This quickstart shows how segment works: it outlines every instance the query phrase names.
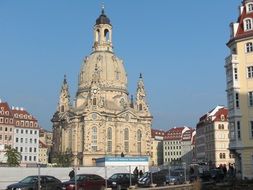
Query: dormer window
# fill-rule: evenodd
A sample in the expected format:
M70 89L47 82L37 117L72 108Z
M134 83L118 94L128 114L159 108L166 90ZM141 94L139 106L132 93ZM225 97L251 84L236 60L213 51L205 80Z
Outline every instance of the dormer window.
M247 5L247 12L252 12L253 10L253 3L251 3Z
M252 30L252 19L251 18L248 18L244 19L244 31Z

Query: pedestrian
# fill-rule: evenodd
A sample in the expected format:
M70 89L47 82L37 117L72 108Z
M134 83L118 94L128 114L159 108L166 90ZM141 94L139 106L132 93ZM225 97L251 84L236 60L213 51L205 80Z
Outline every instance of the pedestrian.
M141 171L140 169L139 175L140 179L142 177L143 173L142 169Z
M227 168L225 163L222 167L223 173L224 173L224 177L226 177L227 173Z
M69 173L69 175L70 179L74 178L75 174L75 172L74 167Z
M138 177L139 171L138 173L138 168L137 166L134 170L133 174L134 174L137 179Z

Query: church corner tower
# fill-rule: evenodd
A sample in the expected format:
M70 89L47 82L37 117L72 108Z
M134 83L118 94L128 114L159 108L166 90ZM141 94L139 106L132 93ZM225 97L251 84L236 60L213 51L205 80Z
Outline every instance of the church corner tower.
M230 137L229 147L231 155L230 156L235 157L235 164L236 170L241 172L242 179L246 178L253 179L253 113L253 43L253 0L243 0L239 8L239 16L236 23L230 23L230 38L227 45L230 50L230 55L225 60L225 64L227 83L227 87L226 91L227 93L229 125L229 139Z
M139 81L138 81L136 94L136 98L135 107L139 113L143 116L147 116L148 117L152 115L150 114L147 102L146 94L144 86L144 82L141 72L140 74Z
M58 107L57 111L61 113L65 112L70 110L71 105L70 100L70 96L67 82L66 75L64 75L64 78L63 83L61 89L59 100Z
M138 84L136 96L136 101L134 102L133 97L129 98L127 86L127 75L124 67L123 60L117 57L113 50L112 39L112 25L110 20L105 13L104 7L97 19L93 28L93 32L94 36L93 40L92 51L83 61L79 74L78 81L78 88L76 93L74 106L71 106L66 77L64 80L60 96L59 105L56 112L52 118L54 135L54 144L53 151L64 153L66 152L73 156L74 164L76 165L93 166L95 163L95 159L107 156L120 156L123 154L126 156L149 156L150 152L150 145L152 117L147 105L143 79L140 77Z

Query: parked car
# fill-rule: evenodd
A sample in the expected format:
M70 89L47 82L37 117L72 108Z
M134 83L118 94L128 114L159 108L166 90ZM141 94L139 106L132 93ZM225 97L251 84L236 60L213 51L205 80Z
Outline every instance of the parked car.
M210 172L211 180L212 178L215 182L219 182L223 181L224 177L225 177L224 173L222 169L217 168L215 169L211 169Z
M210 173L211 172L206 170L204 171L203 172L198 174L198 177L202 183L209 182L210 182L211 177Z
M76 174L76 178L77 188L79 190L104 190L105 188L105 179L102 177L98 175L94 174L78 174L77 176ZM62 189L65 190L75 190L75 176L68 181L62 183Z
M38 188L38 181L39 177L37 176L29 176L25 178L17 183L7 186L7 190L37 190ZM52 176L45 175L41 175L40 178L40 189L43 190L61 190L61 181L58 179Z
M156 184L156 186L161 186L165 185L166 181L166 175L167 175L169 171L167 170L160 170L162 171L152 172L145 172L142 177L138 179L138 186L141 187L150 187L152 183L153 184Z
M166 184L173 185L183 184L185 181L184 171L180 170L175 170L170 172L168 172L170 173L166 175Z
M108 178L107 182L107 186L108 188L117 189L125 189L129 188L130 184L130 173L117 173L113 174L110 178ZM131 175L131 185L136 185L137 183L137 179L136 175L132 174Z

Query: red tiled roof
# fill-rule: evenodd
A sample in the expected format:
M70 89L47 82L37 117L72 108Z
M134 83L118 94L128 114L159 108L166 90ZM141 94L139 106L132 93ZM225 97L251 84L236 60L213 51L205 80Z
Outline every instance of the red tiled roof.
M48 148L48 146L40 140L39 141L40 146L41 144L41 148Z
M11 110L7 102L0 102L0 116L7 117L13 117Z
M182 133L182 131L183 131L185 127L176 127L169 129L166 133L166 134L173 133Z
M181 140L182 136L182 133L185 128L186 127L176 127L172 128L166 132L164 139L165 140Z
M228 109L226 108L222 108L218 110L215 115L216 116L214 120L212 121L228 121Z
M164 137L165 135L165 131L155 129L151 129L151 137L154 138L156 136L160 136Z
M253 30L245 31L244 30L244 24L243 20L246 18L253 18L253 12L247 12L246 9L245 2L242 3L244 7L243 6L243 10L242 12L238 18L237 20L238 26L237 33L236 33L234 38L230 39L231 40L227 43L229 44L231 41L239 39L248 37L253 36Z
M24 120L37 121L37 119L35 118L25 110L17 109L12 109L13 114L15 119L23 119ZM21 118L18 116L23 115L23 117L24 118ZM24 117L25 115L26 117L26 119Z

